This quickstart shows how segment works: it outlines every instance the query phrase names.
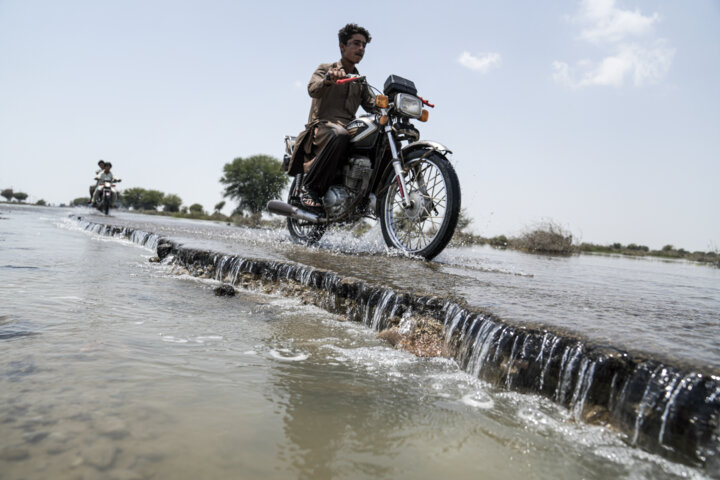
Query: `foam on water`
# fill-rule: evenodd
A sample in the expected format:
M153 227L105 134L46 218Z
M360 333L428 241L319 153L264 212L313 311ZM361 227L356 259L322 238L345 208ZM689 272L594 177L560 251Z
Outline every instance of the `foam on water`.
M289 349L281 348L283 349L271 349L269 352L270 356L278 360L289 362L297 362L306 360L311 356L306 353L296 353Z
M466 405L470 406L474 408L483 409L492 409L495 405L494 401L487 393L482 391L478 391L466 395L462 397L461 401Z

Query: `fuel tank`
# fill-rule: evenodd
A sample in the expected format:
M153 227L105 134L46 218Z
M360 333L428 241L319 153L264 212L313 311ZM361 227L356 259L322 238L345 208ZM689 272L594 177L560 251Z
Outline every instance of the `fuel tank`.
M369 148L374 145L380 132L380 129L376 119L375 115L367 115L356 118L345 126L351 137L350 142L354 148Z

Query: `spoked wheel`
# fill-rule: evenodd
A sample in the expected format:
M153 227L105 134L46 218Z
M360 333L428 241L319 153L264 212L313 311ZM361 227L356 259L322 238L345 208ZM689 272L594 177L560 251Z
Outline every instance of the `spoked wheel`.
M389 189L380 197L380 219L383 235L387 245L431 260L442 251L451 239L458 221L461 200L459 183L456 172L447 159L436 151L424 158L416 161L427 151L416 151L409 154L405 160L406 165L411 165L405 177L408 197L411 203L408 209L404 207L394 171L384 180Z
M311 245L317 243L324 234L327 228L326 224L317 224L289 217L287 217L287 224L290 235L294 242L306 245ZM296 183L299 177L295 177L291 185L287 203L296 207L303 208L300 201L299 190Z

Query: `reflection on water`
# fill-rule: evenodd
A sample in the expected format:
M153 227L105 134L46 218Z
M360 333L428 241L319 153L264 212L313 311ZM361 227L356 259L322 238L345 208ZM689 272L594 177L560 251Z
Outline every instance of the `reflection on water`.
M170 266L146 262L152 253L125 242L89 234L66 222L61 210L14 208L0 214L0 264L36 267L3 269L0 296L0 478L307 478L536 478L700 478L702 473L629 447L614 433L602 428L575 424L566 410L542 398L497 391L461 372L453 362L437 359L419 359L381 343L368 328L294 301L245 291L231 298L213 296L214 283L175 274ZM424 276L447 275L451 266L373 255L372 263L402 265ZM296 249L300 254L322 256L312 250ZM342 263L342 255L335 254L326 261ZM270 249L259 241L254 248ZM512 278L524 276L491 273Z

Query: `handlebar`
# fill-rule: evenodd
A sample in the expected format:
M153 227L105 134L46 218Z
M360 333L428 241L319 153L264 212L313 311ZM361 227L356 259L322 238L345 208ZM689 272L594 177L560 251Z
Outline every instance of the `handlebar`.
M366 78L365 76L355 75L349 75L344 78L337 80L336 84L340 85L349 83L355 81L359 81L364 82ZM431 103L427 100L422 97L418 96L422 103L423 104L431 108L435 108L435 105ZM328 81L331 78L328 72L325 77Z
M336 82L338 84L344 84L349 83L355 81L361 81L365 79L365 77L363 76L351 76L353 77L348 77L341 79Z
M423 98L419 96L418 97L422 102L423 104L429 106L427 107L434 108L435 106L435 105L430 103L430 102Z
M349 83L355 81L364 81L366 77L352 74L336 81L335 83L338 84L344 84ZM326 80L330 80L330 74L326 72L325 78Z

